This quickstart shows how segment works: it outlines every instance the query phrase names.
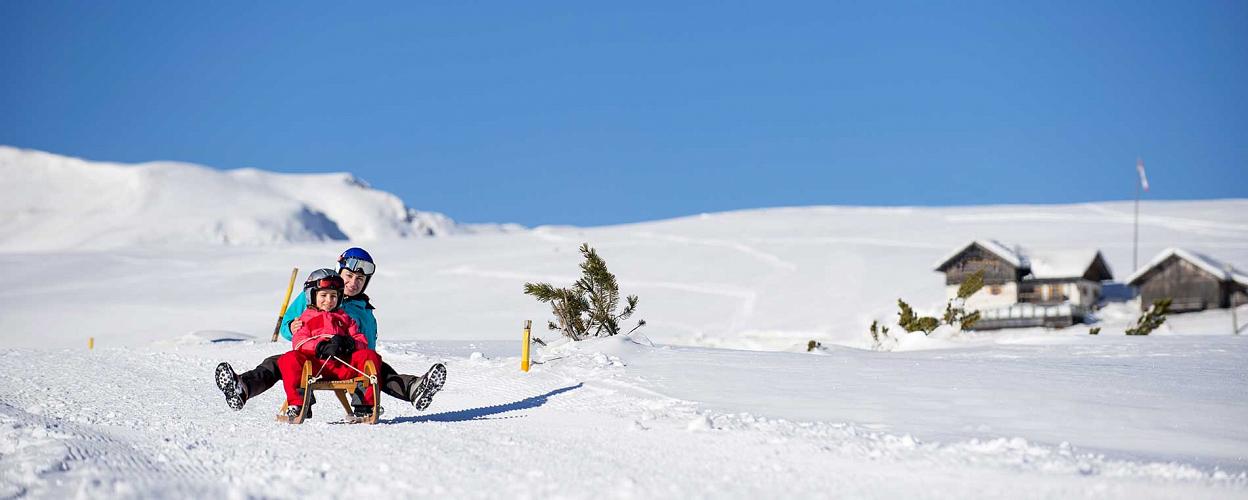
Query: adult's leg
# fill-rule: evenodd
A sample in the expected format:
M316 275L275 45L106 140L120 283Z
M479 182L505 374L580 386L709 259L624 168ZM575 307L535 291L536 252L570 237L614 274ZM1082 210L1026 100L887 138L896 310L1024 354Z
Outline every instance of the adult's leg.
M290 374L301 374L304 362L310 358L308 356L300 352L293 350L279 356L277 360L277 365L280 370ZM303 404L304 400L304 395L299 385L300 381L298 376L286 376L282 381L286 394L287 404L291 406L299 406Z
M421 377L419 376L404 374L400 374L391 366L388 363L382 362L379 376L381 380L383 392L402 401L410 401L410 389L420 382Z
M238 382L242 386L246 398L251 399L267 390L282 379L278 359L285 354L278 354L267 358L253 369L238 375ZM301 367L294 373L300 373Z

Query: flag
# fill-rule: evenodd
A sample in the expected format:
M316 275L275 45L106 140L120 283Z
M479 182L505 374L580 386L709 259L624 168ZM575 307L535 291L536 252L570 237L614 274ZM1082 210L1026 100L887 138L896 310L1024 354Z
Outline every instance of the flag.
M1144 164L1142 158L1139 159L1137 159L1137 165L1136 165L1140 181L1141 186L1144 191L1149 191L1149 184L1146 176Z

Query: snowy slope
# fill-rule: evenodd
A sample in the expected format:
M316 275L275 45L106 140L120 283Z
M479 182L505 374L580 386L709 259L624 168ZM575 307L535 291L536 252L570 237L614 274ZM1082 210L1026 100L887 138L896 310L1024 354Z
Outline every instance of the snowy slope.
M282 391L271 389L237 412L229 410L211 382L212 367L221 359L245 367L282 348L272 344L181 344L132 349L6 351L0 368L0 495L36 498L266 497L271 498L450 497L455 498L1242 498L1248 495L1246 464L1248 402L1242 371L1248 347L1241 339L1086 337L1067 345L1027 345L904 354L843 350L828 356L649 346L616 340L545 350L530 373L517 371L516 343L419 342L383 344L382 355L402 371L420 371L436 360L448 364L447 387L425 414L387 397L382 422L375 427L340 425L341 409L318 403L313 420L299 427L272 422Z
M945 300L943 277L932 270L939 257L975 239L997 238L1040 251L1099 247L1116 277L1123 278L1131 269L1131 204L1113 202L1081 205L932 208L812 207L742 211L602 228L542 227L533 230L446 238L390 239L365 244L378 260L379 272L370 287L386 339L397 340L444 339L476 340L513 339L523 319L543 326L550 310L521 292L526 280L570 284L577 274L576 246L585 241L597 247L619 279L623 293L640 295L639 317L647 320L646 334L659 343L778 350L804 346L808 340L865 347L871 320L895 318L897 297L933 313ZM330 264L346 245L339 242L263 247L202 245L177 248L122 248L105 251L0 253L0 263L24 288L0 291L0 339L13 346L78 346L90 335L109 345L141 345L203 328L262 333L271 328L292 265L306 272ZM1141 221L1141 263L1169 246L1185 247L1248 269L1248 200L1143 203ZM1157 334L1229 334L1231 319L1225 310L1177 317ZM1121 332L1135 316L1128 305L1102 310L1105 333ZM108 317L105 326L83 323L82 316ZM1083 335L1087 327L1075 327L1052 335ZM125 314L112 310L121 303L129 310Z
M1099 248L1119 280L1131 272L1131 203L1113 202L1071 205L928 208L809 207L750 210L601 228L550 227L438 238L403 238L420 232L389 195L360 187L347 176L288 176L248 170L225 172L184 165L89 165L52 157L43 173L2 197L0 263L13 286L0 290L0 497L170 498L199 497L355 498L376 496L638 498L728 497L1248 498L1248 377L1248 336L1231 336L1228 311L1175 315L1150 338L1127 338L1121 332L1139 314L1130 302L1101 309L1101 335L1087 336L1087 327L904 338L891 353L867 350L867 324L894 316L898 296L929 312L944 301L943 277L931 269L940 257L974 240L998 239L1049 256ZM346 245L345 235L371 250L380 268L368 291L377 304L382 356L403 372L418 373L437 360L451 369L447 389L424 414L387 397L383 426L334 426L337 410L323 404L310 424L289 428L272 422L282 390L269 390L238 413L227 410L209 375L220 360L244 369L287 347L267 342L291 268L326 267ZM618 339L542 349L531 373L516 370L522 320L543 324L550 311L521 292L524 281L572 282L581 241L595 245L619 277L623 293L638 293L647 342ZM1169 247L1181 247L1248 269L1248 200L1143 203L1140 262ZM299 197L300 186L342 193L343 209ZM246 201L211 212L188 207L212 204L228 194ZM128 200L99 194L129 188ZM558 336L539 328L535 334L552 342ZM804 353L812 338L825 348Z
M497 230L503 226L462 226L441 214L410 209L395 195L369 188L365 183L346 173L308 175L272 173L254 169L223 171L186 163L158 162L130 165L92 162L40 152L0 146L0 173L6 180L0 188L0 250L19 251L123 247L127 246L210 243L249 245L348 239L363 242L391 238Z

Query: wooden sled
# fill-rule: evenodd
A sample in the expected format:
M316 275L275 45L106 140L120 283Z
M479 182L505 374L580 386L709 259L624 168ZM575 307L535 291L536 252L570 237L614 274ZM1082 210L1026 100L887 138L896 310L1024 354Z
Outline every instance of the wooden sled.
M305 361L300 379L300 387L304 392L304 403L297 417L286 417L288 405L284 398L276 418L278 422L293 424L301 424L306 418L313 391L333 391L346 413L345 423L357 423L376 424L379 417L380 390L378 372L372 361L366 361L362 370L367 376L363 375L344 380L322 381L311 382L313 374L311 361ZM374 395L374 402L371 415L361 418L355 417L347 396L347 392L365 388L371 384Z

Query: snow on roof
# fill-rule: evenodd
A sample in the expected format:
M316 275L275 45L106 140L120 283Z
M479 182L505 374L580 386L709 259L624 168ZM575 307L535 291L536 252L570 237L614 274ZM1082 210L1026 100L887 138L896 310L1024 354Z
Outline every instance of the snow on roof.
M995 240L976 240L948 254L936 265L937 270L941 270L955 258L972 246L977 245L1005 260L1018 269L1029 269L1034 278L1041 279L1078 278L1084 276L1095 261L1100 252L1094 249L1030 251L1017 246L1011 246Z
M1097 258L1099 250L1072 250L1046 251L1038 252L1028 251L1026 257L1030 263L1030 269L1034 278L1039 279L1078 278L1084 276Z
M1222 281L1233 281L1248 286L1248 275L1218 260L1202 254L1180 248L1172 247L1162 251L1148 263L1135 271L1127 280L1127 284L1133 284L1153 268L1159 265L1172 256L1177 256L1199 267Z
M936 269L939 270L963 252L973 246L978 245L988 251L1002 258L1016 268L1028 268L1028 263L1027 258L1017 251L1011 249L1003 243L993 240L975 240L969 244L960 247L943 258L936 264Z

